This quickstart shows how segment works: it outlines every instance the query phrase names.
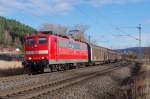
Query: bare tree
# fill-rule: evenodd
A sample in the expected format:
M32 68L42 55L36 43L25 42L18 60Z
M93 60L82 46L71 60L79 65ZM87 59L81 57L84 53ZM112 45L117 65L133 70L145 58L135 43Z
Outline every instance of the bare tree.
M39 29L39 31L52 31L57 33L58 34L64 35L66 33L68 29L67 27L59 24L50 24L44 23L46 24L41 25Z
M73 38L83 41L87 41L87 37L85 33L88 29L90 27L86 25L76 25L71 28L70 29L68 33L69 36L70 34Z
M145 48L144 53L145 59L148 59L150 62L150 47L146 47L148 48Z
M4 34L4 39L3 37L4 45L9 45L10 45L12 41L12 38L9 32L7 31L5 31ZM5 46L5 47L6 47L7 46Z

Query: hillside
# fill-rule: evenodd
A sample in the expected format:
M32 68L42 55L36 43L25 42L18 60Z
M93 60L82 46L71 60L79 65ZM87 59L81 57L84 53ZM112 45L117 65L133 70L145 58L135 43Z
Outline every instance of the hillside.
M130 54L139 55L139 50L141 51L141 55L144 57L146 53L149 53L147 52L149 49L149 47L142 47L139 49L139 47L134 47L130 48L120 49L116 50L117 51L123 53L129 53Z
M9 47L7 48L12 47L17 47L21 48L23 43L24 37L26 34L36 33L36 30L33 28L18 21L12 19L8 19L4 17L0 16L0 47Z

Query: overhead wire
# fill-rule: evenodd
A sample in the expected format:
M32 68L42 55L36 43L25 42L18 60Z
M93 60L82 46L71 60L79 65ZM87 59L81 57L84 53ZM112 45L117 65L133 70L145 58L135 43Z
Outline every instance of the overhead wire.
M105 22L107 22L108 25L112 27L114 27L115 30L123 34L126 34L124 36L127 36L136 40L139 41L139 38L135 37L127 33L127 32L125 32L124 30L120 29L121 28L112 24L112 23L109 18L107 18L107 16L104 16L99 12L99 10L96 11L99 16L105 20ZM127 26L123 28L139 28L135 26L133 27L133 26L132 27L131 26ZM119 36L119 35L118 35ZM123 35L122 36L123 36ZM145 42L145 41L144 41Z
M88 14L83 10L80 8L76 6L74 6L76 9L77 10L83 15L90 20L90 21L98 26L99 26L99 28L103 29L101 30L105 29L106 31L111 31L108 29L106 29L107 28L103 26L105 25L103 25L98 21L100 20L97 20L93 17ZM87 9L87 11L88 11L88 10ZM107 39L107 41L108 41L108 40ZM100 42L100 41L99 40L99 42Z
M99 25L97 26L101 26L98 28L104 29L106 28L104 26L100 24L99 20L95 20L95 18L86 13L86 12L79 7L78 6L74 6L75 9L76 7L76 11L77 10L83 15L91 21L89 22ZM84 9L85 9L85 8L84 7ZM88 10L87 9L87 11L88 11ZM102 27L103 27L104 28L102 28ZM107 28L107 30L108 30L108 29Z

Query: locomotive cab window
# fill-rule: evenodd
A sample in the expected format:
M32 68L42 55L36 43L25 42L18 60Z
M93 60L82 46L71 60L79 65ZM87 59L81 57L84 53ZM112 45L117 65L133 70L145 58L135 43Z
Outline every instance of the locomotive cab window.
M35 39L32 37L28 38L27 38L25 42L25 43L30 45L35 43Z
M40 45L41 44L44 44L48 42L48 41L47 37L39 37L38 41Z

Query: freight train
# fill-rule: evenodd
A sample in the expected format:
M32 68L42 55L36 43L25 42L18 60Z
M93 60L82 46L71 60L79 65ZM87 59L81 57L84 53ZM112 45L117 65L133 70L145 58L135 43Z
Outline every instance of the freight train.
M43 73L45 67L49 67L51 71L65 70L75 68L77 68L82 65L87 66L102 63L106 63L118 61L122 58L120 53L114 51L109 49L84 42L77 40L67 36L63 36L55 34L54 33L49 31L50 32L38 32L40 33L30 35L25 37L24 49L25 51L25 58L23 62L22 63L27 72L31 74L36 73Z

